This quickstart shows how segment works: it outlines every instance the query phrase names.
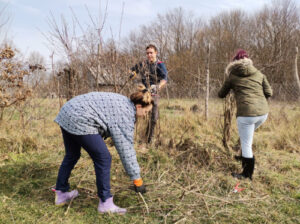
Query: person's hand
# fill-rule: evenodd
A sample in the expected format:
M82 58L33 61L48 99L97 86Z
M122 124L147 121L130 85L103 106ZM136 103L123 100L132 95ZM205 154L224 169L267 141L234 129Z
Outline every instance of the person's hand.
M134 187L134 189L136 193L140 193L142 194L146 193L146 187L143 183L143 181L140 177L139 179L137 179L133 181Z
M134 79L136 76L137 75L135 71L132 71L130 74L129 78L132 79Z
M150 89L151 94L156 94L158 90L159 89L157 85L152 85L151 84Z
M146 187L147 186L143 185L139 187L135 186L134 185L135 191L136 193L140 193L143 194L147 192Z

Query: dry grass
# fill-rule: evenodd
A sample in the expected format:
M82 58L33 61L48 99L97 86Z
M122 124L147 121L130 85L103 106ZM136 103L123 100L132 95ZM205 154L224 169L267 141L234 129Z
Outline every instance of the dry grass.
M146 121L139 121L138 125L135 145L144 180L149 191L142 197L129 189L131 184L124 171L115 149L109 146L113 158L111 183L116 203L129 209L129 214L122 216L98 215L96 208L98 201L96 193L93 165L85 151L74 170L70 180L73 188L77 187L81 195L68 207L58 208L54 206L54 196L50 189L55 183L56 175L64 153L59 128L53 121L58 111L58 102L54 100L39 100L38 104L34 100L30 105L40 105L29 107L30 113L24 115L24 119L32 117L25 127L20 122L20 114L12 108L6 111L0 131L0 202L0 223L163 223L299 223L300 217L300 147L300 106L273 102L269 119L256 133L253 147L257 160L257 164L253 181L241 180L239 186L246 189L238 194L233 192L234 187L238 181L230 176L230 172L240 170L240 164L232 159L234 152L225 150L222 144L222 102L215 100L210 101L210 120L205 122L202 106L195 108L196 100L180 100L162 101L160 107L160 120L157 128L155 141L150 145L144 144L143 133ZM234 146L238 138L236 126L234 122L230 146Z

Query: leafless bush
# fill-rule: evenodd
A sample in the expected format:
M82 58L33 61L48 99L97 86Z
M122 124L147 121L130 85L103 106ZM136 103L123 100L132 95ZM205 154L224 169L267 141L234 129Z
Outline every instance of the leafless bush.
M15 57L15 51L9 47L5 47L0 50L0 72L1 70L0 79L0 118L3 119L3 112L4 108L9 107L15 104L18 104L24 101L29 97L31 93L31 89L24 83L24 78L30 74L26 68L25 70L23 63Z

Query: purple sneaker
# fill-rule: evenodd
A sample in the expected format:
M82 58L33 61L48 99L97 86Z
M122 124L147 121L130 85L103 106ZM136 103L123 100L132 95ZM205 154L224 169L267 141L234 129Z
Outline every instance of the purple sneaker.
M55 193L56 194L55 201L55 205L60 206L64 205L68 202L72 200L72 199L77 197L79 193L78 192L77 190L74 190L70 192L63 192L59 190L56 190Z
M111 213L124 214L128 211L124 208L121 208L115 205L113 201L113 197L111 197L107 199L106 200L105 202L102 202L100 198L100 201L99 199L98 212L103 213Z

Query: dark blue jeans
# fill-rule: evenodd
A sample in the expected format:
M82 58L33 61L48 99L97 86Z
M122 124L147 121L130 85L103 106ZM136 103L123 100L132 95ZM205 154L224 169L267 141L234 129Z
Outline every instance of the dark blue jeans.
M111 156L103 139L99 134L87 135L73 135L61 128L64 142L65 150L65 155L59 170L57 180L56 186L56 190L60 190L63 192L69 191L69 185L68 180L70 176L72 170L76 164L80 157L81 153L80 154L81 147L85 149L92 159L93 160L96 176L96 182L98 194L99 198L104 202L108 198L112 196L110 192L110 176L111 160Z

